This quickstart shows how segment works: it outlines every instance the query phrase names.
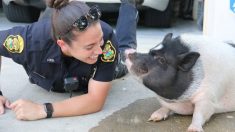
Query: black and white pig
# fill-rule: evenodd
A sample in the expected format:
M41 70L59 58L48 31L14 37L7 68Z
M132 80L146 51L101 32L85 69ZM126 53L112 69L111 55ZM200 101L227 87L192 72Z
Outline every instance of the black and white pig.
M162 42L147 53L139 53L131 51L126 51L126 64L130 73L135 76L148 88L156 93L162 107L153 113L149 119L151 121L158 121L166 119L170 113L176 113L184 115L193 115L192 122L187 131L200 132L204 131L202 127L206 121L208 121L213 114L226 112L235 111L235 49L233 45L221 42L216 42L202 36L182 35L172 39L172 33L166 35Z

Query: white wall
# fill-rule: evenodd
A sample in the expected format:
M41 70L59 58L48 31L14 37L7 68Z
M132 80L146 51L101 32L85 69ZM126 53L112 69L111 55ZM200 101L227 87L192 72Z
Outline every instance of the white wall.
M231 41L235 42L235 13L230 10L230 0L205 0L204 17L204 21L203 34L223 41Z

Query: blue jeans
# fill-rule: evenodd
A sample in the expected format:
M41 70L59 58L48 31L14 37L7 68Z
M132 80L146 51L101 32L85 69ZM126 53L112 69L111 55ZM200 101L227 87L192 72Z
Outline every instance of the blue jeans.
M126 49L131 48L136 49L137 45L136 34L136 30L138 17L138 13L137 9L133 5L124 3L121 3L120 9L119 10L119 14L116 29L116 35L119 46L119 51L123 51Z

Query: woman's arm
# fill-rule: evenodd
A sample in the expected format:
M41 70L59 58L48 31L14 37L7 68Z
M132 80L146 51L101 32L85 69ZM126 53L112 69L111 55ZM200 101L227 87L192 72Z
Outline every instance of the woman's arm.
M108 94L108 92L111 87L111 82L100 82L92 79L89 81L88 92L89 93L79 96L78 96L61 101L53 103L53 107L54 111L52 115L52 117L58 117L75 116L87 114L97 112L101 110L105 102L105 100ZM36 120L46 118L47 115L43 104L38 104L28 100L23 100L21 99L14 102L10 105L10 108L15 112L16 116L17 119L22 120Z
M97 112L101 110L105 102L105 100L108 94L108 92L111 86L111 82L100 82L92 79L89 81L88 92L88 93L83 95L74 97L60 102L53 103L54 113L53 112L53 117L74 116L81 115Z

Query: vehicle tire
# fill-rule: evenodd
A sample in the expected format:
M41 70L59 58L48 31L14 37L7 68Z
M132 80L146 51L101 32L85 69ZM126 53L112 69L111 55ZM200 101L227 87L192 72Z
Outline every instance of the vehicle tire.
M166 28L171 26L172 19L173 15L173 4L172 0L169 0L169 3L166 9L164 10L166 11L160 11L152 9L148 9L145 11L144 18L145 21L144 22L145 25L151 27L159 27Z
M7 5L2 1L3 11L9 21L16 22L21 22L30 23L38 20L40 13L40 9L38 9L34 7L28 6L24 6L18 5L13 2L12 2Z

